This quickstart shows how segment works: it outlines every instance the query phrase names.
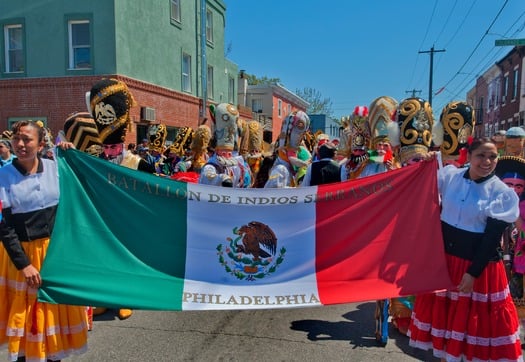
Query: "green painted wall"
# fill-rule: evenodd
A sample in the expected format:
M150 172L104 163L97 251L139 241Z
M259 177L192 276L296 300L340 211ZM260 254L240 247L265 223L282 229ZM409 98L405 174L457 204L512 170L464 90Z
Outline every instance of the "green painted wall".
M4 74L4 40L3 25L22 22L24 26L25 58L26 66L25 77L47 77L71 75L102 74L115 73L114 29L114 10L112 1L104 0L92 0L88 1L76 0L1 0L0 5L0 25L2 26L1 43L2 56L0 61L2 72L2 77L10 77L14 76ZM80 70L71 71L67 70L68 56L67 21L71 19L90 19L93 25L92 30L93 37L96 41L96 46L92 51L94 68L90 71Z
M183 52L192 55L192 95L201 97L200 30L200 8L201 0L181 0L181 24L170 21L170 0L25 0L0 0L0 24L2 28L0 47L2 51L0 78L27 77L52 77L61 76L118 74L179 91L182 89L181 70L182 56ZM228 101L228 77L237 78L238 66L224 57L224 39L226 6L223 0L207 0L207 8L213 11L214 44L207 44L206 51L207 63L214 67L214 102ZM67 21L73 19L90 19L92 26L92 70L68 70L68 56ZM3 26L12 23L24 23L26 69L24 74L4 74L4 41ZM237 89L234 89L234 101L237 102Z

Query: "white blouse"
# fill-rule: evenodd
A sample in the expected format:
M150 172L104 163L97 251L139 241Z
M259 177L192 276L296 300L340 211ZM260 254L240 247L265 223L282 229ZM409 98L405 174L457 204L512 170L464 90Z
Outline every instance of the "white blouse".
M438 189L440 193L442 206L441 220L454 227L468 231L481 233L485 231L486 222L489 217L511 223L517 220L519 216L519 199L514 190L506 185L496 175L477 182L465 177L465 173L469 172L467 168L457 168L449 164L438 171Z

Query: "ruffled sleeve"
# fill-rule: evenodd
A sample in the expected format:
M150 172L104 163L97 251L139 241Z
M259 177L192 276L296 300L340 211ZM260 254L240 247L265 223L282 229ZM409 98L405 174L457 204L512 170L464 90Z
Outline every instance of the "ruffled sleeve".
M515 191L511 188L505 186L496 196L493 200L488 203L486 210L486 214L487 218L491 218L503 221L510 223L514 222L518 219L519 215L519 199Z
M501 185L496 184L493 198L487 205L485 209L487 220L486 226L483 235L482 239L477 247L471 264L467 271L472 276L477 277L481 274L490 260L493 260L494 253L498 254L498 250L500 250L500 245L503 232L509 224L517 220L519 216L519 199L514 190L505 185Z

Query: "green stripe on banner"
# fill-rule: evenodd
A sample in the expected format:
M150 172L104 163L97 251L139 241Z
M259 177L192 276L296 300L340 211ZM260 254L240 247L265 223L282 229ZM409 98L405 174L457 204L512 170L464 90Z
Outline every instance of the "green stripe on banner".
M125 168L74 150L59 151L58 158L61 197L53 233L42 271L43 286L39 291L39 298L43 301L75 304L114 307L130 306L147 309L180 309L184 279L186 247L186 184Z

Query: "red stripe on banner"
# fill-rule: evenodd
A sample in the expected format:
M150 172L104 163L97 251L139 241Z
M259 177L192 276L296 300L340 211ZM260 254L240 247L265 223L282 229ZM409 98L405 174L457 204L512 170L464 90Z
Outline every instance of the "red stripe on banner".
M411 166L365 178L336 184L319 186L316 205L316 269L319 294L322 304L333 304L371 300L410 295L452 287L447 270L440 223L437 184L437 162L423 162Z

